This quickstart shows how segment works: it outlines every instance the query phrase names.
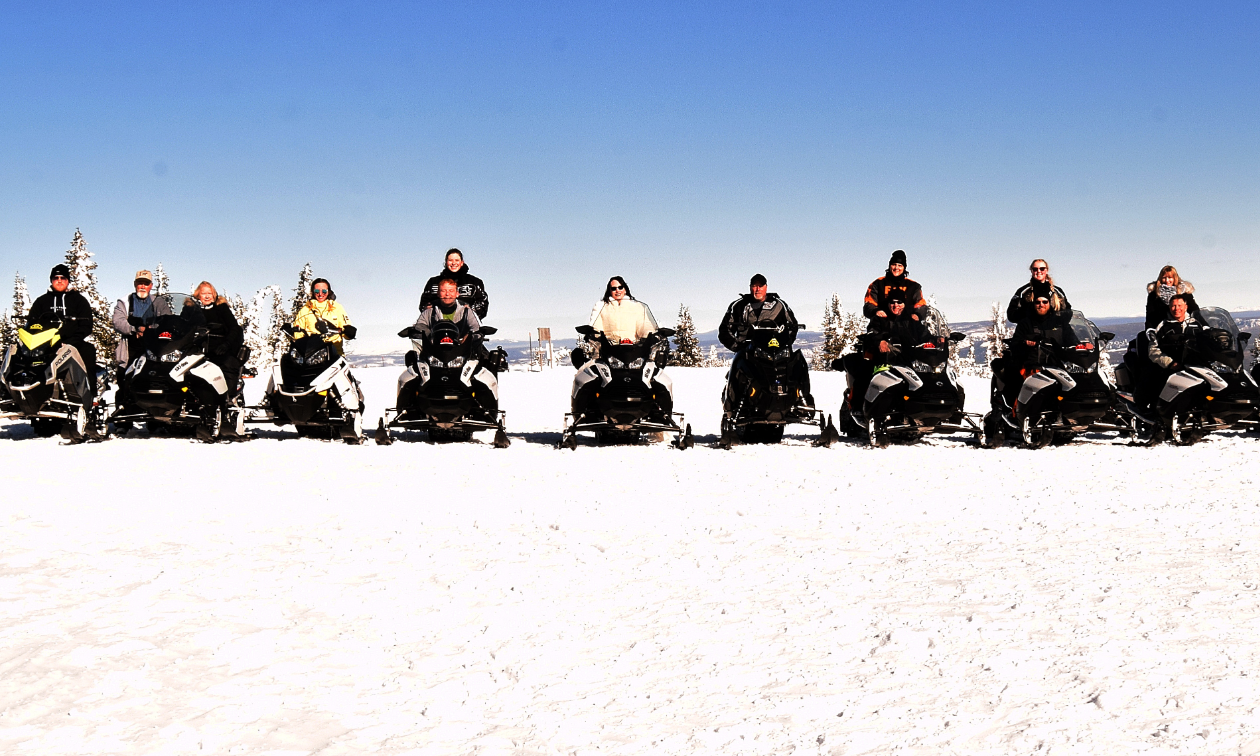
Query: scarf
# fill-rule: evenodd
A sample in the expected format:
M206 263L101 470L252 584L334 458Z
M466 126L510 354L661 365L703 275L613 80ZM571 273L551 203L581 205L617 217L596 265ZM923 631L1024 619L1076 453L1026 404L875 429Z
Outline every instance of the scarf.
M1157 294L1162 301L1166 304L1169 304L1171 297L1177 293L1177 287L1166 285L1161 283L1157 287Z

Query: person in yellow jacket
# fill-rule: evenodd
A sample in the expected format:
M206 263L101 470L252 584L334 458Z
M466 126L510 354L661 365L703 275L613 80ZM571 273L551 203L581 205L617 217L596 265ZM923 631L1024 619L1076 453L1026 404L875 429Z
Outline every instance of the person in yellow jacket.
M343 341L355 338L357 330L350 322L349 318L343 307L336 301L336 297L327 279L319 278L311 283L311 300L300 309L293 322L293 327L311 336L320 335L324 341L334 345L340 355L345 353Z

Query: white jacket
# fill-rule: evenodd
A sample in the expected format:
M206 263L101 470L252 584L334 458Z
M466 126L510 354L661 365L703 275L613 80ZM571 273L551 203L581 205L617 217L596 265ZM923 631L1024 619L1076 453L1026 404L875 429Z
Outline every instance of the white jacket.
M613 343L626 339L637 341L656 332L658 326L649 308L645 304L633 299L625 298L620 301L612 300L598 302L592 311L590 325L596 329L605 333L609 341Z

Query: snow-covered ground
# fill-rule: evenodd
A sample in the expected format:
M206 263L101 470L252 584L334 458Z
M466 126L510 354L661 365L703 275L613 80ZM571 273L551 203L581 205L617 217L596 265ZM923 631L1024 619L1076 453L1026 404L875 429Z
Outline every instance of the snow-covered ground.
M962 437L876 451L849 444L812 449L805 428L780 446L715 450L721 370L674 370L679 404L700 437L694 450L649 447L555 450L571 372L513 373L502 382L513 446L407 444L349 447L264 428L249 444L216 445L136 436L76 447L31 437L25 424L0 424L0 455L6 479L0 513L0 752L8 754L677 753L1260 753L1260 499L1257 488L1260 439L1224 433L1191 448L1132 448L1104 437L1059 448L981 450ZM363 371L372 413L387 405L397 369ZM816 375L816 396L834 413L840 375ZM970 400L984 402L984 383L971 382Z

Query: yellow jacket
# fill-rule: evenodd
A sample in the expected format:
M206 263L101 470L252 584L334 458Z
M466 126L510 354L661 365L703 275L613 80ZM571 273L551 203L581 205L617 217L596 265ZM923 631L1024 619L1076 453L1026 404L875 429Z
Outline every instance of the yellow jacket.
M329 299L322 303L315 300L309 300L301 309L293 322L293 326L311 336L320 335L326 342L334 344L339 353L344 353L343 338L339 333L320 334L317 328L317 321L322 320L339 329L351 324L343 307L334 300Z

